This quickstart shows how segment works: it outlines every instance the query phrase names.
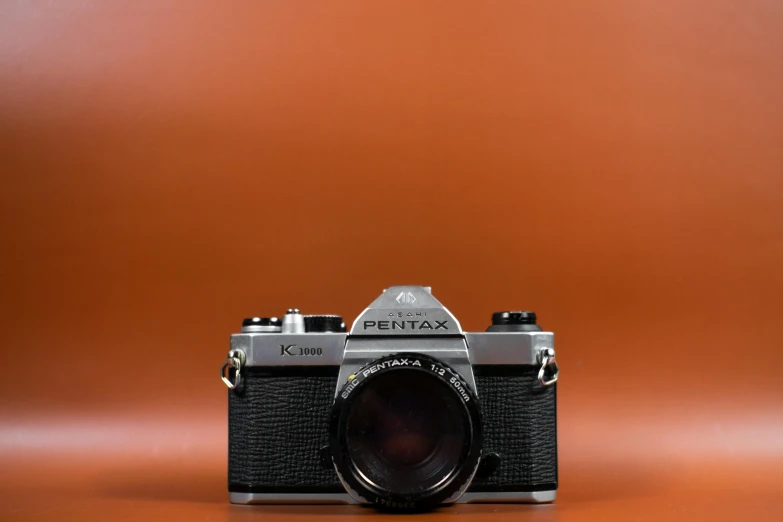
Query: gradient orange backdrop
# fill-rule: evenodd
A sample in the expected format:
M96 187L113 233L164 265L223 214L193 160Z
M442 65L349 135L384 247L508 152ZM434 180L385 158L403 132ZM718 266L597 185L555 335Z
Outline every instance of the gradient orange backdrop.
M314 516L373 516L371 511L347 507L230 507L225 489L226 391L217 372L243 316L281 313L287 306L352 318L389 284L425 284L471 331L484 329L494 309L533 308L545 328L554 331L562 374L559 390L561 491L556 506L460 506L434 516L489 520L495 512L543 520L778 519L783 516L783 342L783 7L774 1L633 1L572 2L172 2L7 2L0 5L0 238L1 242L0 519L16 520L298 518Z

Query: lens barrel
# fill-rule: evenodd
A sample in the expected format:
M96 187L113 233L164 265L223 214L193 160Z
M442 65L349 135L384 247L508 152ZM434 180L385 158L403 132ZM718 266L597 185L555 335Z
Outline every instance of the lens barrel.
M476 395L458 373L438 359L418 353L401 353L377 359L352 375L337 395L332 412L330 428L330 448L336 470L343 484L353 496L382 508L394 510L424 510L455 499L466 489L477 468L481 452L482 436L481 413Z

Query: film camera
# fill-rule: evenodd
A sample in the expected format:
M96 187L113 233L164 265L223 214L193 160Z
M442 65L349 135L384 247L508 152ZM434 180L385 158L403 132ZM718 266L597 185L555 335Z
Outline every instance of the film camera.
M230 502L240 504L275 503L361 503L393 510L421 510L456 502L553 502L558 484L556 415L556 383L558 375L552 332L541 331L532 312L495 312L486 332L464 332L456 318L423 286L399 286L386 289L355 321L349 333L341 317L333 315L304 315L292 308L283 317L245 318L240 333L231 335L229 355L220 373L228 388L229 429L228 472Z

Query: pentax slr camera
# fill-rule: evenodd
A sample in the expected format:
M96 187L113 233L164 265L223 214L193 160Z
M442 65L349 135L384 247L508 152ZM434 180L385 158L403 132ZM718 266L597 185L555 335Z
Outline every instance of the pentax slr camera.
M433 296L428 286L396 286L387 289L358 316L348 333L340 315L302 315L298 309L289 309L283 317L256 317L244 319L241 331L231 336L229 354L220 374L228 389L228 487L232 504L292 503L332 503L369 504L388 510L424 510L456 502L510 502L541 503L554 501L558 482L556 412L557 367L552 333L541 330L532 311L495 312L486 332L464 332L456 318Z

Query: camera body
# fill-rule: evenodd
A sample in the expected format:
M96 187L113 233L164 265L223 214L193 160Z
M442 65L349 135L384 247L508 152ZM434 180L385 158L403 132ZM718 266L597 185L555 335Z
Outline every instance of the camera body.
M422 509L455 502L553 502L558 482L556 418L556 383L558 371L554 356L553 333L540 330L533 312L496 312L486 333L464 332L456 318L432 296L429 287L399 286L387 289L355 320L349 334L339 316L305 316L292 308L281 318L246 318L241 332L231 336L229 356L220 373L229 388L229 450L228 483L231 503L357 503L392 509Z

